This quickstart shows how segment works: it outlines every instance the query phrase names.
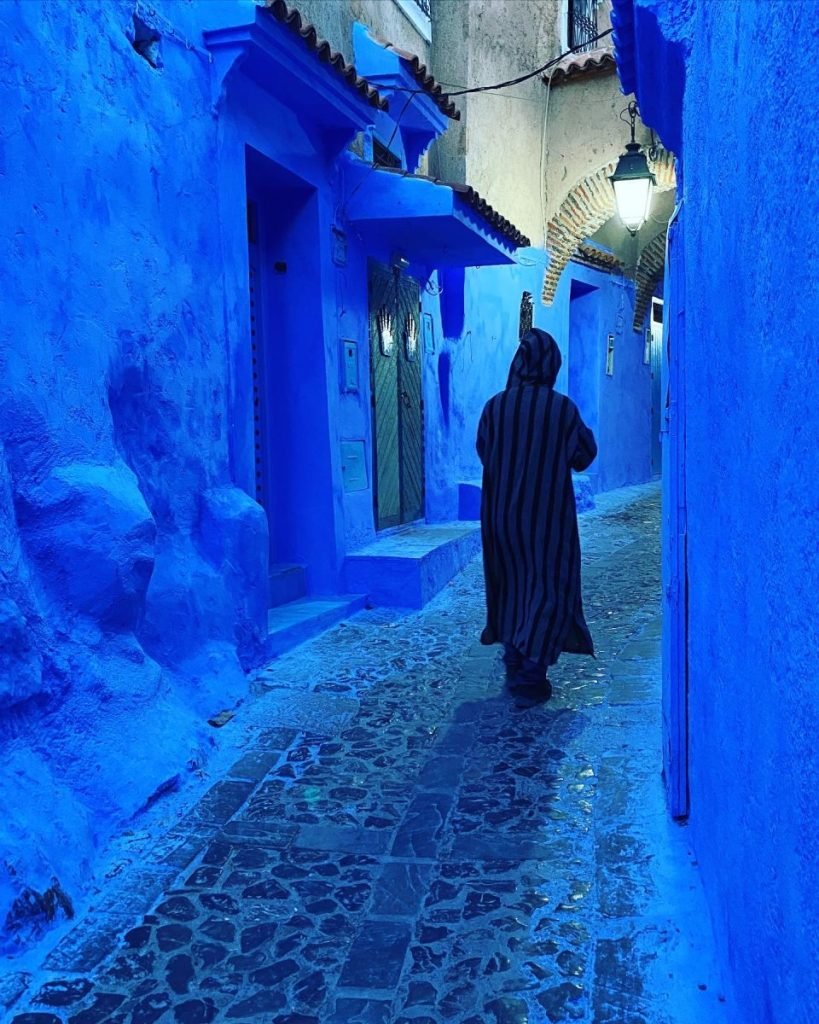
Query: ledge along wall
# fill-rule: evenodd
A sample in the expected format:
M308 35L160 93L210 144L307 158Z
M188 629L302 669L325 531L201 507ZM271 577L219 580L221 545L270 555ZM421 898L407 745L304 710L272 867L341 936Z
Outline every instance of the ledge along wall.
M803 130L815 117L819 64L793 59L793 40L815 37L817 11L812 3L752 4L733 2L688 6L639 0L634 6L637 30L637 95L646 118L681 159L683 243L675 250L686 292L682 310L670 294L671 351L684 347L689 623L690 828L732 990L728 1005L735 1022L814 1022L819 1001L819 837L814 820L819 767L816 651L819 647L816 570L819 548L816 395L819 391L816 284L819 268L812 240L819 198L808 168L816 168L816 141ZM759 152L767 157L754 171L748 170Z

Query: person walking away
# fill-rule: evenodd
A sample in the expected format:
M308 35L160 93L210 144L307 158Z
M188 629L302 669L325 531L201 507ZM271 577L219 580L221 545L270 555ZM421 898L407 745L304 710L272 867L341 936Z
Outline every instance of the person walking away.
M581 589L581 558L572 470L584 471L597 455L597 443L572 400L553 389L563 359L553 336L535 327L523 337L512 361L506 389L489 400L482 413L476 447L483 466L481 521L486 592L487 620L480 640L484 645L503 644L508 686L515 693L541 700L548 700L553 690L547 673L562 652L594 656L594 646L583 612Z

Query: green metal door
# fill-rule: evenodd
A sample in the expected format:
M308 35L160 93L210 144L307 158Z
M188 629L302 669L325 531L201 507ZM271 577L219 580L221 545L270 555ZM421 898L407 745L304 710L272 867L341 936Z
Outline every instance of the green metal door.
M417 281L380 264L371 263L369 278L369 311L374 453L374 478L376 526L379 530L421 519L424 513L424 480L423 415L420 328L420 289Z

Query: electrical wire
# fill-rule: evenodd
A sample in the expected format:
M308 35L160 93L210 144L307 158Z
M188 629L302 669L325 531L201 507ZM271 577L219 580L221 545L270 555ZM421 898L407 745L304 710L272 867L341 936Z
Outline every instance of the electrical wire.
M485 86L478 86L457 91L448 94L450 97L497 90L519 84L545 72L557 64L567 56L587 47L591 43L596 42L612 34L613 27L582 43L568 49L539 68L510 80L493 85Z
M454 97L486 92L496 91L522 83L544 73L559 63L566 57L583 49L589 45L611 35L614 30L610 28L588 40L566 50L543 65L531 71L512 79L490 85L469 87L445 93L446 97ZM395 87L394 92L408 92L412 94L419 94L427 91L423 89L411 89L404 87Z

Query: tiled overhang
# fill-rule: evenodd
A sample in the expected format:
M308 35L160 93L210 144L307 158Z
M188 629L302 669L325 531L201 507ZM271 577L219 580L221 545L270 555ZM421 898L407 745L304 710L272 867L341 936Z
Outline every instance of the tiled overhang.
M612 37L618 74L623 94L635 94L643 123L657 133L668 150L681 158L683 139L682 122L686 81L686 64L691 45L691 23L696 5L684 4L657 4L647 0L612 0Z
M443 88L429 72L418 56L400 49L390 43L384 43L384 47L396 54L415 80L419 87L430 96L437 107L447 117L454 120L460 120L461 114L457 107Z
M572 260L597 269L612 273L622 273L624 266L623 262L614 252L587 241L579 244L572 256Z
M633 0L612 0L612 8L611 19L613 28L612 39L616 61L617 71L623 93L627 95L637 92L636 49Z
M448 126L448 118L456 119L461 116L438 84L428 75L420 59L376 38L364 24L356 23L353 29L353 39L356 64L369 81L390 100L390 114L375 117L376 132L387 138L400 134L407 170L417 170L423 155L435 139L443 135Z
M235 11L243 20L204 31L204 42L213 55L213 80L214 106L219 107L230 82L241 78L250 81L298 116L307 130L320 132L321 143L327 150L341 151L355 133L371 125L375 113L387 109L388 101L327 43L319 38L314 28L281 0L272 0L264 6L236 4Z
M499 214L471 187L386 168L377 168L358 162L349 164L347 175L347 201L343 204L346 216L362 236L394 248L413 261L432 267L489 265L514 262L515 249L529 245L529 240L508 221Z
M329 43L319 37L316 28L302 16L297 9L288 7L284 0L266 0L265 10L279 22L302 39L308 49L312 51L320 61L327 64L372 106L381 110L387 110L388 103L371 84L359 75L354 65L349 64L339 52L333 50Z
M553 86L576 80L584 80L614 73L616 69L614 54L608 49L600 49L583 53L571 55L555 67L550 73L543 76L544 82L550 82Z

